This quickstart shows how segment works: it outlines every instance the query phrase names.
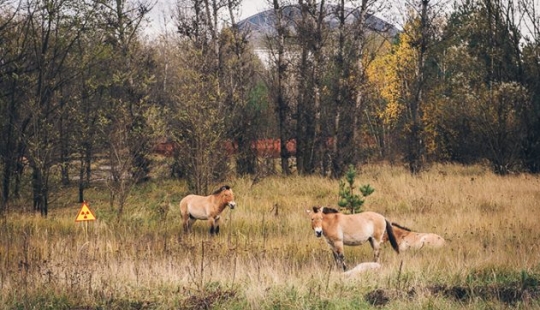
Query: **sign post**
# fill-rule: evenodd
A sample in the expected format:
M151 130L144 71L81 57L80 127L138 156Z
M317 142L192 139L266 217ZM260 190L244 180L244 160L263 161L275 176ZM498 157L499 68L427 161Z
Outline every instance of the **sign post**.
M85 224L84 228L85 232L86 237L87 235L87 229L88 221L92 221L96 220L96 218L90 209L89 209L87 201L83 201L81 208L76 217L75 222L84 222Z

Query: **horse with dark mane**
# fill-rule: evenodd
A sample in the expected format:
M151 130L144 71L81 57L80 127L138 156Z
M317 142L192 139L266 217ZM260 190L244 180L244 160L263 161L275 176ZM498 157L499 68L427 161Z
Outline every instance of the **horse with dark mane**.
M234 198L234 194L230 186L224 185L208 196L203 196L191 194L183 198L180 203L180 209L183 222L183 226L184 232L190 232L193 224L196 220L207 220L210 226L210 233L211 235L219 233L219 225L220 215L228 205L232 210L236 205Z
M392 223L393 228L399 247L399 251L404 251L409 249L413 249L417 250L423 248L439 248L444 246L446 242L444 238L439 235L432 233L424 233L412 231L412 230L397 223ZM388 241L388 237L385 236L384 242Z
M357 246L369 241L374 253L374 261L378 263L379 259L380 246L383 242L386 235L395 251L399 253L398 245L393 230L391 223L381 214L369 211L356 214L347 215L339 212L335 209L326 207L313 207L313 212L307 210L311 215L311 224L317 238L324 237L331 248L337 264L341 266L345 272L347 268L344 259L343 245Z

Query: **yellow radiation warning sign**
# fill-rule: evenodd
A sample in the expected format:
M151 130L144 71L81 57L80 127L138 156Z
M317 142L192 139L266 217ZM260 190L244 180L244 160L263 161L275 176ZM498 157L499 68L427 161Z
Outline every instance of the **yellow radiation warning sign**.
M77 222L84 221L92 221L96 220L96 218L89 208L87 202L83 202L81 207L80 211L79 211L75 221Z

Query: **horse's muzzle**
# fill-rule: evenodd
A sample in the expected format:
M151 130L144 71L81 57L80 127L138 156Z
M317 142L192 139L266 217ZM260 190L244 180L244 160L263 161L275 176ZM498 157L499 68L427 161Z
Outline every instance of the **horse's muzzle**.
M236 207L236 203L234 202L230 202L229 205L230 209L234 209Z
M318 238L322 237L323 233L322 230L316 230L315 233L316 237Z

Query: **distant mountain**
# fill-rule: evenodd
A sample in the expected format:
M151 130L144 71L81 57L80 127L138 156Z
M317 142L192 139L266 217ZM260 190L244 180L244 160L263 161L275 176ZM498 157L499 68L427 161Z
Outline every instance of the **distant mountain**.
M273 9L267 10L251 16L239 22L238 27L242 30L246 30L250 32L252 40L256 43L267 36L275 33L274 22L275 17ZM394 37L399 31L395 26L371 14L367 14L366 21L368 29L375 32L383 33L389 36ZM299 5L291 5L283 8L284 12L285 22L292 28L295 22L301 18L301 13ZM339 20L336 14L337 9L337 5L327 5L326 10L328 13L325 20L331 28L335 28L339 25ZM359 16L359 12L357 9L345 8L347 18L346 22L350 24L354 22Z

